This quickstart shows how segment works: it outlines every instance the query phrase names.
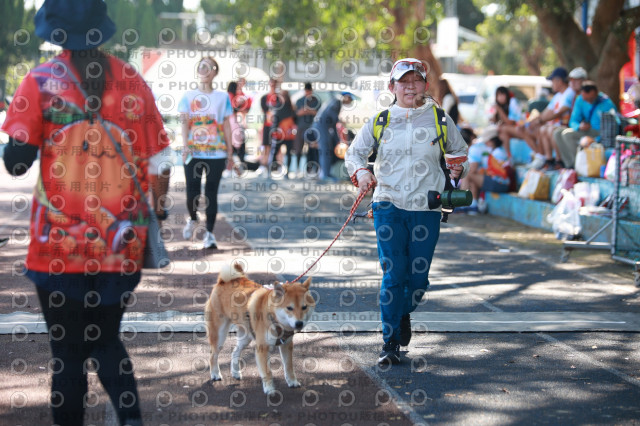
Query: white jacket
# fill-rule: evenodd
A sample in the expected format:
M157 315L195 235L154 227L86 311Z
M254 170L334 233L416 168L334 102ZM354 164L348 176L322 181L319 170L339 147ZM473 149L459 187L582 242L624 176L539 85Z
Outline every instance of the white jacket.
M374 173L378 182L373 195L373 202L390 201L398 208L413 211L429 211L427 200L428 190L443 192L445 185L445 177L440 165L441 149L437 139L436 121L433 110L433 101L427 100L426 104L418 108L403 108L395 105L390 108L387 126L380 140L377 157L374 166ZM347 151L345 158L345 164L350 177L359 169L366 167L368 158L372 151L374 143L373 128L375 116L361 128ZM468 147L452 119L447 115L447 130L446 153L456 155L467 155ZM462 177L466 176L470 164L466 161L463 165ZM368 171L358 171L358 177Z

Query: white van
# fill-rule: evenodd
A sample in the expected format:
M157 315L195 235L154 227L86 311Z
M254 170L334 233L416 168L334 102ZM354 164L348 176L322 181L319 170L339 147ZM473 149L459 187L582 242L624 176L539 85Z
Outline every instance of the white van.
M527 112L527 104L529 100L536 98L540 95L543 87L551 88L551 82L542 76L495 75L485 78L475 98L473 110L469 115L464 117L475 128L480 127L484 127L488 124L492 109L495 103L495 92L498 87L504 86L511 90L520 103L523 111Z

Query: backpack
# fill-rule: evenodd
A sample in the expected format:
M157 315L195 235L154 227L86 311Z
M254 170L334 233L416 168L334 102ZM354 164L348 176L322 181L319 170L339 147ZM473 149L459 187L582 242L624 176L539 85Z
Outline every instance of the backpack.
M437 137L432 143L438 142L440 146L442 154L440 158L440 165L445 177L445 191L456 189L451 183L450 174L450 170L447 168L444 155L446 151L447 131L447 121L446 116L443 110L435 105L433 105L434 116L436 119L436 125ZM384 131L388 125L389 109L386 109L377 114L373 126L374 148L373 152L369 158L369 161L375 161L377 154L377 150Z
M47 127L55 129L44 140L40 150L40 176L35 191L33 231L41 250L64 265L67 270L82 270L90 272L119 270L124 271L135 270L138 259L141 267L149 221L150 209L136 185L133 170L145 184L147 161L139 157L134 137L136 131L124 129L110 121L100 122L94 114L85 112L81 106L67 100L60 106L53 104L45 108L42 115ZM137 95L132 94L122 99L126 114L142 114L142 103L137 100ZM33 72L37 75L51 75L48 62ZM118 143L126 160L122 159L110 139ZM79 86L72 73L68 73L73 83L68 87ZM53 95L44 91L43 98Z

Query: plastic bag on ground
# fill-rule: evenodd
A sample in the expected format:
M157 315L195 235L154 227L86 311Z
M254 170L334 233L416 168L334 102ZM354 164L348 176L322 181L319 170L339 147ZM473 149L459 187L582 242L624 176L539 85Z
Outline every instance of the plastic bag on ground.
M574 169L562 169L560 172L555 185L551 199L554 204L557 204L562 198L562 190L570 190L577 182L577 175Z
M550 214L547 215L546 220L552 225L552 229L557 236L569 239L573 239L581 233L581 227L579 211L581 206L580 200L570 191L562 190L563 194L562 198Z

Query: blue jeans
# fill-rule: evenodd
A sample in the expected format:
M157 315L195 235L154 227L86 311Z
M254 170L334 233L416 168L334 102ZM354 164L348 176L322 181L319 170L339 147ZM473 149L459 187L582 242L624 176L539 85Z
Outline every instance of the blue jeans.
M332 141L328 134L322 134L318 142L318 147L320 170L320 178L327 179L331 177L330 172L332 160L332 155L333 151L332 146Z
M379 299L384 342L399 341L399 328L401 317L415 311L429 285L428 275L435 248L439 237L441 213L437 211L409 211L400 209L389 202L375 202L373 206L374 226L376 231L379 260L383 273Z

